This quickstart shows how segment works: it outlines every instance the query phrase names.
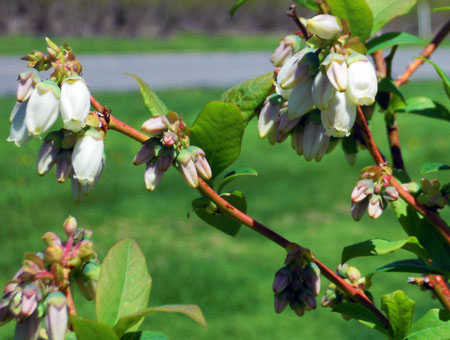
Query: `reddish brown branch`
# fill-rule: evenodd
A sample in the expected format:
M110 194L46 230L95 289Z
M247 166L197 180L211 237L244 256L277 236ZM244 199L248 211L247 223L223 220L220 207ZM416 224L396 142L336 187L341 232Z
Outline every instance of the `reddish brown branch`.
M359 123L363 133L363 137L365 142L368 149L375 161L378 165L381 165L385 163L385 161L378 148L373 137L364 114L360 106L357 106L357 111Z
M436 296L439 300L445 309L450 310L450 291L447 285L442 276L438 275L430 275L428 276L429 282Z

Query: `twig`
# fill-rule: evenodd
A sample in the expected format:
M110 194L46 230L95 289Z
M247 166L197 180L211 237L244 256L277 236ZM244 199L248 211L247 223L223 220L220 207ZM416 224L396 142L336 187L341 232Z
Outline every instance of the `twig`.
M433 289L434 293L441 303L446 310L450 310L450 291L447 285L442 276L438 275L428 275L428 278L432 289Z
M293 243L256 220L242 212L225 200L218 194L200 177L198 177L198 188L204 196L216 204L222 212L246 226L285 249ZM352 286L317 259L315 257L313 260L319 267L323 275L356 301L370 310L382 322L387 330L389 327L389 321L376 307L368 297L361 291ZM112 115L110 115L109 129L115 130L136 140L142 143L149 139L149 137L119 120ZM91 95L91 103L95 109L101 112L103 108L99 102Z
M287 15L292 18L301 31L305 40L308 40L309 38L306 27L303 24L300 20L297 14L296 10L296 6L293 4L291 5L290 6L288 12L287 10Z
M360 106L357 106L357 111L359 122L359 124L362 130L362 134L367 147L369 151L378 165L382 165L386 163L378 148L368 126L368 124L363 112Z

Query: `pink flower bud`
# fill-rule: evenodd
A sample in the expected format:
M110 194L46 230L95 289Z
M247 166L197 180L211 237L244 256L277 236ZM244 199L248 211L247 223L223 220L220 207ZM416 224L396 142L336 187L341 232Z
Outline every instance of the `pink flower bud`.
M64 221L63 226L63 227L67 236L69 237L73 235L77 227L77 222L75 218L71 216L70 216Z
M159 169L158 162L154 160L150 160L152 161L147 162L144 178L147 190L152 191L154 190L161 180L164 173L164 172Z
M396 188L392 186L388 186L383 192L383 197L387 202L395 201L399 198L399 194Z
M373 194L374 190L374 184L372 180L368 179L364 179L359 181L353 190L351 196L352 201L356 203L356 202L360 202L370 195Z
M42 299L42 295L40 289L33 283L26 285L24 289L23 288L22 301L22 309L21 313L24 318L29 317L36 309L40 300Z
M345 56L341 54L337 53L330 53L325 59L322 64L325 67L327 76L329 80L333 86L337 91L345 91L347 87L347 65L345 61Z
M340 21L337 17L330 15L326 14L323 14L312 17L314 18L307 20L307 30L312 33L316 35L320 38L328 40L336 39L342 31L342 25Z
M21 73L18 78L19 84L17 90L17 102L25 102L31 95L36 84L40 82L39 73L36 69L29 69Z
M183 148L178 155L177 160L179 167L180 172L188 185L194 188L198 187L198 177L196 169L191 153L187 150Z
M154 136L159 136L163 134L163 133L168 127L170 123L166 117L162 115L158 116L156 116L144 122L142 126L142 130Z
M369 198L367 198L363 200L355 203L355 202L352 201L351 211L351 215L354 220L357 221L361 220L361 219L364 215L369 203Z
M357 105L370 105L374 103L378 87L376 73L374 68L367 58L363 55L358 53L354 53L347 59L348 69L348 86L347 90L348 96L353 103Z
M197 156L194 162L195 167L197 171L203 178L207 180L211 178L212 176L212 172L209 164L203 152L203 154L197 154Z
M280 41L279 45L271 56L270 60L275 67L280 67L297 51L304 45L304 41L297 35L289 35Z

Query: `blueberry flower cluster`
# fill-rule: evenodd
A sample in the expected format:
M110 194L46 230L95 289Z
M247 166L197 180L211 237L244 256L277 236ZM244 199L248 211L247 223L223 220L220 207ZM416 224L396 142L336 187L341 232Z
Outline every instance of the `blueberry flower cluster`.
M47 246L45 251L35 254L26 252L22 267L6 285L3 291L3 295L0 301L0 325L15 319L17 322L15 330L14 339L33 339L64 340L68 324L68 302L64 292L74 280L84 296L92 300L95 296L95 288L100 272L100 266L91 240L92 232L88 230L78 229L76 220L70 216L64 223L65 232L68 238L64 244L56 234L48 232L42 237ZM46 327L41 329L41 320L45 320Z
M100 176L104 165L104 133L100 128L100 124L96 113L90 112L90 91L85 81L81 76L81 65L67 45L59 47L47 38L48 56L38 51L34 51L23 58L29 62L29 69L21 73L18 78L17 102L13 109L10 117L11 125L10 134L7 140L13 142L18 146L22 146L34 137L41 138L45 136L38 155L37 164L38 175L45 175L55 164L58 182L64 182L67 177L71 178L74 197L78 200L89 192L94 187ZM49 79L41 81L39 72L50 68L54 69ZM49 132L60 116L62 120L62 128L56 131Z
M275 89L277 94L268 97L260 113L258 126L260 138L268 137L271 143L282 141L285 135L296 133L293 139L293 147L302 155L302 149L297 141L302 140L302 146L312 145L314 149L327 150L327 143L330 137L340 138L349 136L356 119L356 105L372 105L375 101L375 96L377 92L377 79L375 70L365 55L365 46L354 39L349 39L349 33L345 29L338 18L326 14L316 16L306 21L306 26L312 37L305 43L309 46L303 48L288 58L288 44L283 39L272 60L284 60L273 65L282 67L276 71ZM317 118L308 117L319 115L322 128L315 127L310 130L306 121L317 123ZM318 151L313 153L313 157L305 155L306 160L314 159L320 160L323 155ZM313 137L313 141L306 140ZM299 133L304 138L299 138ZM315 125L311 122L309 126Z
M164 115L158 115L144 122L142 126L142 130L154 136L143 143L134 160L134 165L146 164L146 169L144 177L147 190L153 191L160 182L165 171L169 169L171 165L175 165L188 185L194 188L198 187L198 174L205 179L210 179L212 175L210 166L206 159L205 153L201 148L189 145L189 129L180 116L176 113L172 111Z

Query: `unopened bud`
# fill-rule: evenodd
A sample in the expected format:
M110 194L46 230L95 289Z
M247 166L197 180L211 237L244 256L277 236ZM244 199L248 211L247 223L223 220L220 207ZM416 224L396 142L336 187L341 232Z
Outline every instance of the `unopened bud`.
M46 327L49 340L64 340L65 335L68 323L67 301L64 294L60 292L53 292L48 295L46 300L47 306Z
M71 216L70 216L64 221L63 226L63 227L67 236L69 237L73 235L77 227L77 222L75 218Z
M148 133L153 136L158 136L162 135L164 131L168 128L169 124L170 124L168 119L165 116L161 115L160 116L156 116L144 122L142 126L142 130Z
M333 86L326 75L321 72L319 72L314 79L312 89L312 97L314 104L318 109L322 110L326 110L333 94L334 94L335 90Z
M373 194L375 195L372 195L369 201L368 210L368 214L370 217L375 219L379 217L382 213L384 208L381 196L377 195Z
M291 145L298 155L303 155L303 142L304 124L300 124L296 126L291 134Z
M321 156L319 150L323 151L322 156L326 150L325 144L327 146L329 141L329 137L325 135L325 130L321 123L315 121L310 117L305 124L305 128L303 136L303 150L304 156L307 161L311 161L314 157L315 159L318 155ZM320 159L321 157L317 157Z
M72 158L72 150L67 149L63 149L57 154L56 161L56 177L59 183L64 183L67 177L71 174L73 169L71 160Z
M289 35L280 41L279 45L271 56L270 60L275 67L280 67L297 51L301 48L304 43L302 39L297 35Z
M50 132L45 138L42 144L38 154L37 161L37 166L36 164L38 174L41 176L48 172L53 166L56 162L58 153L60 151L63 135L59 132Z
M150 191L153 191L160 182L164 173L164 172L160 170L158 165L158 161L154 160L152 160L146 163L146 168L144 176L144 180L146 185L146 189Z
M17 90L17 102L25 102L31 95L36 84L40 82L39 73L36 69L29 69L21 73L18 78L19 84Z
M289 283L290 273L291 275L289 268L285 267L280 268L275 275L275 278L273 284L273 289L274 293L278 294L285 290Z
M164 172L168 170L172 164L175 158L175 151L173 147L162 147L159 152L158 165L159 169Z
M258 121L258 130L260 138L265 138L274 127L282 104L282 98L279 94L275 94L266 98L263 108L261 110Z
M368 196L374 193L374 184L372 180L368 179L364 179L359 181L353 190L351 196L352 201L355 202L359 202L363 200Z
M280 313L285 309L289 302L288 293L289 292L283 292L279 294L274 294L274 308L276 313Z
M351 211L351 215L354 220L357 221L361 220L364 215L369 203L369 199L367 196L367 198L361 201L357 202L356 203L352 201Z
M396 188L392 186L387 186L383 192L383 197L387 202L395 201L397 200L399 196L398 192Z
M347 270L347 276L351 281L352 282L356 282L361 278L361 274L359 270L357 268L353 266L349 266Z
M36 309L40 300L41 300L42 296L42 295L39 288L33 283L26 285L23 290L22 299L22 309L21 313L24 318L29 317Z
M277 76L277 82L282 88L286 90L291 89L300 84L308 80L312 76L314 76L317 72L319 61L314 49L309 48L305 48L298 52L286 62L280 70Z
M304 302L295 300L291 300L289 303L290 306L297 316L301 317L304 315L305 311L305 306Z
M158 151L161 145L158 139L154 137L144 142L142 146L135 157L133 163L134 165L138 165L149 162L150 160L154 158Z
M323 39L329 40L336 39L342 31L342 25L340 21L337 17L331 15L325 14L314 16L314 17L308 20L306 26L307 26L307 30L314 34Z
M197 173L194 162L193 162L191 153L187 150L184 149L179 152L177 159L178 165L179 163L179 168L180 172L188 185L194 188L198 187L198 178Z
M48 246L55 244L62 246L61 240L60 240L59 236L52 232L47 232L41 237L47 245Z
M189 149L191 152L193 156L194 162L195 167L197 171L203 178L207 180L211 178L212 176L212 172L208 162L205 156L205 152L200 148L193 146L189 147Z
M306 113L312 109L314 105L312 94L313 78L309 78L297 86L293 88L288 101L288 110L289 118L293 119L301 117Z
M40 326L41 318L37 317L39 316L36 310L32 315L26 318L22 321L18 321L15 328L14 335L14 340L35 340L38 338L40 331Z
M53 245L49 245L45 251L44 256L44 260L47 265L50 265L61 261L64 255L64 251L60 245L56 244L51 244Z

